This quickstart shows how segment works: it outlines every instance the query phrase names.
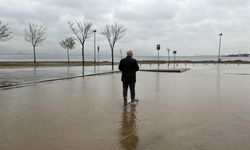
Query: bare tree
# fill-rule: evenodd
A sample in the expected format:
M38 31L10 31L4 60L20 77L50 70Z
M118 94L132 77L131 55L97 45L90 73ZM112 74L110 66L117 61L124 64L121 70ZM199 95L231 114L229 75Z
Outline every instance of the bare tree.
M81 44L82 46L82 56L83 72L83 76L84 74L84 47L85 41L89 38L90 38L93 32L91 30L92 25L93 25L92 23L85 20L80 21L76 21L77 20L73 21L69 21L68 23L70 27L70 28L74 34Z
M118 23L114 22L113 24L107 25L106 26L101 34L103 34L108 41L109 45L111 49L112 59L112 70L114 70L114 53L113 55L115 44L116 42L125 36L126 29L125 29L123 25L119 25Z
M2 23L4 22L0 20L0 41L5 41L10 39L11 37L11 32L9 30L8 24Z
M68 37L64 40L63 40L59 43L63 48L67 50L67 53L68 63L70 63L69 54L69 50L74 48L75 42L75 41L72 37Z
M36 54L35 50L37 46L41 44L46 38L45 36L45 32L46 28L43 26L38 24L30 23L29 22L29 26L28 29L25 29L25 39L26 41L31 43L33 47L34 59L34 63L36 63Z

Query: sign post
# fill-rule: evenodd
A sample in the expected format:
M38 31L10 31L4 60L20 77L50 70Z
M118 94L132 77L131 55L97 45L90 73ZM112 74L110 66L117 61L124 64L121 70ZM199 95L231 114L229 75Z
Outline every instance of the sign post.
M160 48L160 44L157 44L156 46L158 53L158 71L159 69L159 54Z
M169 70L170 61L170 57L169 52L170 54L170 49L168 48L166 49L168 53L168 68Z
M98 45L97 49L98 55L98 67L99 65L99 55L100 47Z
M173 51L174 57L174 70L175 68L175 60L177 52L176 50Z

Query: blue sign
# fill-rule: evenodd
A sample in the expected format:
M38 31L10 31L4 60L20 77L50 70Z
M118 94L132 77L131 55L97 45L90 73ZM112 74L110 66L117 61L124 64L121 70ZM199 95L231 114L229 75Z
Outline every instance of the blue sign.
M173 51L173 54L177 54L177 51Z
M157 50L160 50L160 44L157 44Z

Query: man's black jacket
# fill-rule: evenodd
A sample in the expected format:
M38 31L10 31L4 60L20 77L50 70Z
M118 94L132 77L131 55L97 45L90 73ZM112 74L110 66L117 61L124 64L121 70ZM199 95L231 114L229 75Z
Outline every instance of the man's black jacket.
M135 82L136 80L136 71L140 70L139 69L139 68L138 64L136 60L129 56L126 56L128 57L122 59L119 64L119 69L122 73L122 78L120 79L124 82L129 82L127 83Z

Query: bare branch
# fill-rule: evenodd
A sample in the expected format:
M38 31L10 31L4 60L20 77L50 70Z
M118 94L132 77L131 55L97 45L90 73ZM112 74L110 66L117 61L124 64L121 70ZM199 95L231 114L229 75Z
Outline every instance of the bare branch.
M59 44L65 49L73 49L75 45L75 40L71 37L67 37L66 39L61 41Z
M70 28L76 37L80 42L82 44L83 43L82 40L81 35L80 35L78 30L75 26L75 22L71 21L68 21L68 23L70 27Z
M29 25L28 29L25 29L25 39L26 41L31 43L33 46L37 46L43 42L46 38L45 36L45 32L46 28L44 26L32 23L29 23Z
M108 42L110 46L111 47L112 47L111 36L110 30L110 26L108 25L106 25L103 31L103 32L100 33L103 34L108 41Z
M11 32L9 30L8 24L4 24L0 19L0 41L5 41L11 39Z
M84 20L80 21L74 20L76 21L69 21L68 23L70 27L70 28L76 37L82 45L83 45L88 38L90 38L93 32L92 33L91 28L93 24L90 22Z
M118 23L114 22L114 23L110 25L106 25L102 33L100 34L103 34L108 41L111 48L112 50L114 47L116 42L125 36L126 29L125 29L123 25L119 25Z

